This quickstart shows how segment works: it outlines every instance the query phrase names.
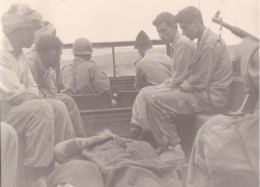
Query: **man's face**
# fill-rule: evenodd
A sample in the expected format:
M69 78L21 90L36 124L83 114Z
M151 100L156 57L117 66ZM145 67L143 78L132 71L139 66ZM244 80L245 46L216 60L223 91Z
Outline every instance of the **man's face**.
M189 23L191 24L183 23L179 23L180 27L182 30L182 34L187 36L189 39L193 41L197 36L197 31L198 29L195 23Z
M61 48L60 50L51 50L46 53L43 55L41 60L42 60L46 67L50 67L54 68L58 65L60 61L60 57L62 53L62 52Z
M156 26L157 31L161 39L162 40L166 42L166 43L170 43L172 42L177 31L177 30L174 26L170 26L165 23L161 23L160 25Z

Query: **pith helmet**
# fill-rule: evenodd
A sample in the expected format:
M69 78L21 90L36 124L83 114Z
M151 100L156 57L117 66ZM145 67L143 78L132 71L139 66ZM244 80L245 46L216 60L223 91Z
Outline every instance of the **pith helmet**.
M92 45L90 41L88 39L84 38L79 38L75 40L73 44L73 53L76 54L92 54L93 52Z
M138 34L136 38L135 47L135 48L140 47L151 46L152 44L152 43L150 39L146 33L142 30L141 30Z

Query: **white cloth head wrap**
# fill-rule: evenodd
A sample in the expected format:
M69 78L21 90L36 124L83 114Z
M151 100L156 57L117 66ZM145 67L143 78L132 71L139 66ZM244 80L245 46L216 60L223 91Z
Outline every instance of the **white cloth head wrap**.
M48 22L46 22L48 23L41 28L35 32L35 37L36 39L42 36L47 35L55 35L55 33L56 29L55 29L54 25Z
M3 32L6 34L10 33L15 30L21 28L40 25L42 22L42 17L39 13L32 9L26 4L13 4L9 9L1 18L1 22L3 26Z

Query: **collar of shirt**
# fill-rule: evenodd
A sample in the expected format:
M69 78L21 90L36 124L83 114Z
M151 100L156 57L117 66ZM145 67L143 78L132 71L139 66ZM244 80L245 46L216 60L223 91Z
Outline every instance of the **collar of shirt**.
M17 57L22 54L22 50L16 51L8 38L4 33L3 38L3 43L5 47L6 45L6 47L10 53L11 53L16 57Z
M148 55L146 54L151 54L157 52L152 48L150 49L149 49L146 51L144 56Z
M172 42L172 44L171 44L173 49L175 49L177 41L181 38L181 34L177 31Z
M205 39L207 34L205 33L207 33L209 29L207 27L203 32L201 39L202 40L198 40L196 45L199 46L202 42L202 45Z
M73 62L73 63L69 65L76 65L76 66L81 63L84 62L90 62L88 61L87 61L84 59L80 57L74 57Z

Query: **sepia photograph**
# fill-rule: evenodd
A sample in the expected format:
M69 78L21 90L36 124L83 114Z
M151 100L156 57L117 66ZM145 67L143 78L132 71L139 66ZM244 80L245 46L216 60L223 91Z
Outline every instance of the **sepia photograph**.
M259 187L259 0L1 0L0 11L0 82L1 156L1 174L0 187Z

